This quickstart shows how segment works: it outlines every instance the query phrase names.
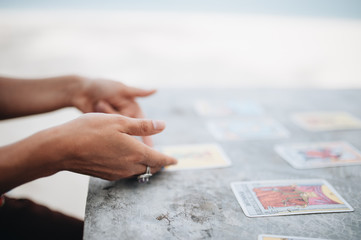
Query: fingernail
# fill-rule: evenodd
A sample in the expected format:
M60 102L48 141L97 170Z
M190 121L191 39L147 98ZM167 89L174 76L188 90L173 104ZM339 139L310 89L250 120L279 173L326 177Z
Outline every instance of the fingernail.
M153 128L156 130L163 130L165 127L165 122L160 120L152 120Z

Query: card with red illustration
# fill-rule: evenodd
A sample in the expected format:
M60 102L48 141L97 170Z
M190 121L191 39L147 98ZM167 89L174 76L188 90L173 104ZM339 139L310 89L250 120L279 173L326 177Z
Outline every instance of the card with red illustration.
M283 180L263 181L241 182L235 182L231 183L232 189L242 209L246 216L251 217L277 216L282 215L307 214L314 213L339 212L349 212L354 210L337 192L327 181L320 179L304 179L302 180Z
M275 148L276 152L292 165L295 168L301 169L318 168L340 166L354 165L361 164L361 153L354 147L350 144L342 141L336 142L323 142L305 143L287 144L277 145Z

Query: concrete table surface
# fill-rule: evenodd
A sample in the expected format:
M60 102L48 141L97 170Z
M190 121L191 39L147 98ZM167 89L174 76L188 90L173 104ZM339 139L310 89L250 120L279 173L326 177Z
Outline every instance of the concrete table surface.
M154 137L155 146L178 144L209 143L215 142L221 145L232 162L232 167L208 170L193 170L173 172L163 172L152 177L150 184L140 184L134 179L121 180L112 182L94 178L90 179L86 210L84 239L257 239L258 234L271 234L310 237L330 239L360 239L361 231L361 166L339 167L304 170L294 169L273 150L275 144L296 142L345 140L361 150L361 130L314 132L307 132L290 121L290 114L300 111L333 111L340 110L350 112L361 119L361 90L305 90L293 89L289 90L267 89L174 89L170 90L162 89L154 96L143 100L141 104L148 117L154 119L163 119L168 123L165 132ZM355 212L298 215L255 218L249 218L245 216L230 187L230 182L240 181L284 179L306 179L309 178L322 178L328 180L355 210ZM205 127L206 117L198 116L194 109L194 103L197 99L220 100L252 100L260 104L265 110L267 115L280 121L291 133L289 138L269 140L230 141L224 142L215 140Z

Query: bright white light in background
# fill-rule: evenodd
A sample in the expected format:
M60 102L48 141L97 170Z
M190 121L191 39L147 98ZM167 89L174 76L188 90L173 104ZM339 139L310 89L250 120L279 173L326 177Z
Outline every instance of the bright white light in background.
M3 11L0 15L0 25L2 30L0 34L0 73L18 76L46 76L73 73L117 79L133 85L164 87L217 87L221 86L268 87L318 87L345 88L361 86L361 21L356 19L340 19L275 16L204 13L131 12L110 11Z

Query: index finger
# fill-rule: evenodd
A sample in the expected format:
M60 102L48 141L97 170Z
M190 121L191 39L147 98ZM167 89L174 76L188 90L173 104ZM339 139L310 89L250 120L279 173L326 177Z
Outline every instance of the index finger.
M153 147L153 142L151 136L142 136L142 139L143 143L151 147ZM140 107L139 106L138 104L138 109L137 113L135 117L138 118L144 118L145 116Z

